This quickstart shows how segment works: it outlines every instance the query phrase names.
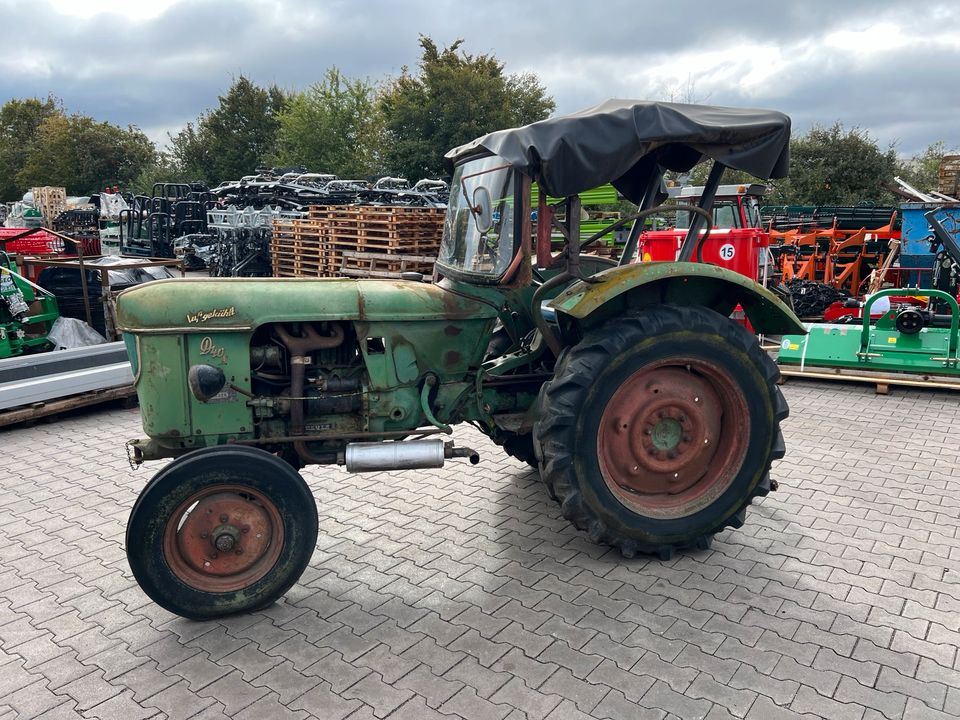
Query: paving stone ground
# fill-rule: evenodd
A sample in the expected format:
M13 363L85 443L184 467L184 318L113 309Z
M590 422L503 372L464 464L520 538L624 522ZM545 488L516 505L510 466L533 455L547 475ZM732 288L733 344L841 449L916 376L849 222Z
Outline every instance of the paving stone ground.
M320 506L320 538L309 569L283 600L265 611L214 622L189 622L158 608L135 586L124 557L124 522L139 490L158 466L131 472L121 442L140 433L137 410L100 409L59 421L0 433L0 720L16 718L335 719L524 718L829 718L836 720L955 718L960 716L960 490L960 394L897 390L883 398L867 386L792 382L784 387L793 413L784 426L789 454L773 468L781 489L753 507L744 528L719 534L711 550L687 553L669 561L625 560L570 528L532 473L470 430L458 431L458 440L482 451L482 464L451 463L443 470L351 476L331 468L305 471Z

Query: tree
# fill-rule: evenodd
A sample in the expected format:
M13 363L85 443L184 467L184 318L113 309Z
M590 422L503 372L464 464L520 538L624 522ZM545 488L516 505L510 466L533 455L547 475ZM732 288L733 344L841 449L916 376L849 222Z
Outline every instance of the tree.
M865 202L890 202L890 195L881 188L880 182L891 182L896 170L897 158L893 146L882 152L868 132L855 127L847 131L839 121L829 128L815 126L805 135L791 141L791 163L789 180L775 183L774 202L790 204L828 205L855 205Z
M504 75L504 65L491 55L472 56L460 51L463 39L442 50L428 36L419 36L422 54L418 73L414 74L404 67L401 74L383 92L380 99L387 139L385 153L388 166L412 180L448 174L442 157L448 150L493 130L521 125L545 118L555 109L555 103L535 77L529 74Z
M60 101L51 95L44 100L37 98L30 98L21 100L13 99L5 103L0 110L0 200L5 201L19 199L28 188L17 182L17 176L23 169L28 156L36 141L38 131L41 125L46 119L56 115L63 115Z
M129 190L138 194L151 195L156 183L186 183L197 179L190 175L178 164L174 160L169 152L159 152L154 161L144 166L128 186Z
M293 96L278 117L280 126L277 141L277 160L280 165L304 165L313 171L333 173L345 178L361 178L381 172L382 119L376 103L375 88L370 82L345 78L335 66L326 71L324 78L304 92Z
M142 168L155 160L156 152L152 142L138 129L132 126L124 129L106 122L98 122L88 116L55 114L46 118L40 125L23 167L16 175L17 184L24 187L47 185L62 186L75 193L87 194L101 190L105 185L128 184L141 172Z
M199 182L210 182L213 170L208 159L208 152L202 139L199 126L205 116L203 114L197 124L189 123L176 135L167 134L170 140L168 154L171 166L177 174L191 177Z
M219 97L218 107L200 116L195 124L189 124L179 133L171 138L171 154L176 164L187 175L211 184L225 180L236 179L252 173L273 154L279 123L278 116L286 105L286 96L278 87L262 88L255 85L242 74L231 86L226 95Z
M921 153L917 154L906 160L898 162L897 175L921 192L926 192L937 189L939 184L939 168L943 158L947 153L945 142L941 140L931 144Z

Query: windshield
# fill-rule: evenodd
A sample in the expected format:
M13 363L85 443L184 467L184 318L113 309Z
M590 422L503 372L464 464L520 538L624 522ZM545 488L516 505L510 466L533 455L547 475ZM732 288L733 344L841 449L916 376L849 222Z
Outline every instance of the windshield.
M739 226L737 210L736 204L731 201L718 201L714 204L713 213L713 229L720 229L734 228ZM676 212L676 219L675 228L680 229L686 229L690 227L692 213L685 210L681 210Z
M438 263L453 269L497 278L506 271L514 255L514 171L500 158L492 156L471 161L457 167L454 172ZM485 192L489 194L489 203L486 202Z

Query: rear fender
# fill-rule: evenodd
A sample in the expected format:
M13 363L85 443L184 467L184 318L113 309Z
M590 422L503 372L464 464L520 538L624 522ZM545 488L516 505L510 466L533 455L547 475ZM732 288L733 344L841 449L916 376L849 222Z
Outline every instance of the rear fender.
M739 303L757 334L805 334L806 330L792 310L771 292L745 276L722 267L701 263L673 262L646 262L611 268L591 277L598 282L576 281L548 304L556 310L562 334L569 341L577 341L587 329L626 312L657 304L708 307L725 316L729 316Z

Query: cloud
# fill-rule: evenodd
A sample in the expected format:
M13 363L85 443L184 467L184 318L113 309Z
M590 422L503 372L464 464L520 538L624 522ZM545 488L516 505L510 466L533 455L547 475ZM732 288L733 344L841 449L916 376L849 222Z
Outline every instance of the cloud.
M615 0L597 4L560 0L547 4L489 0L483 3L425 0L398 3L385 0L311 2L307 0L152 0L122 6L101 0L85 4L7 0L4 16L9 32L0 61L0 98L58 95L69 109L123 125L138 125L158 141L215 104L237 74L245 74L255 82L297 90L319 80L327 66L336 65L349 76L383 80L418 62L420 32L445 45L463 36L467 53L494 53L510 72L535 72L557 101L558 112L571 112L610 97L660 98L773 108L791 114L797 132L838 120L867 129L883 144L897 141L900 152L913 153L938 140L960 147L960 97L945 85L960 74L960 38L950 31L960 25L960 11L954 3L911 3L879 0L846 2L760 3L731 0L720 6L685 0L669 4Z

